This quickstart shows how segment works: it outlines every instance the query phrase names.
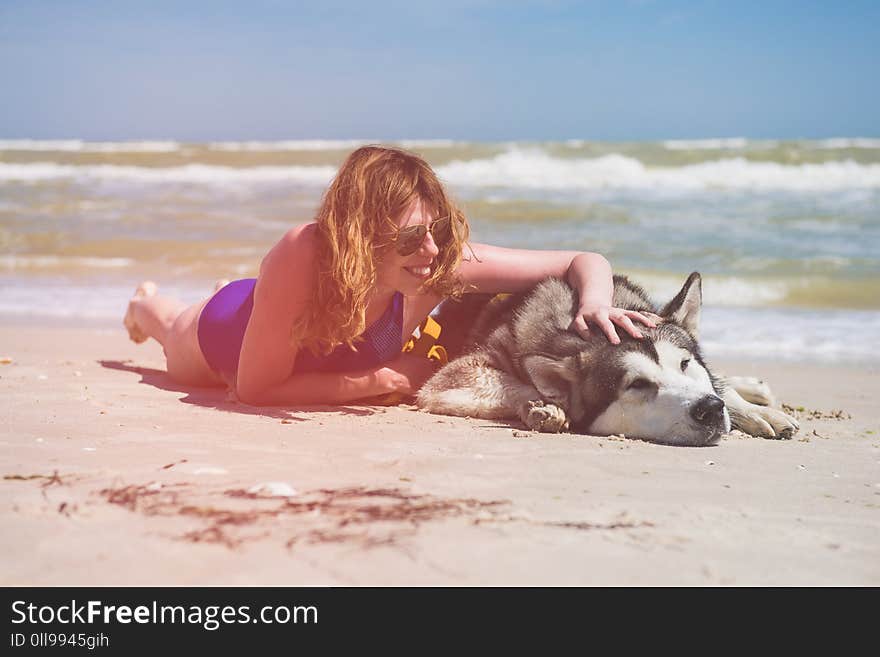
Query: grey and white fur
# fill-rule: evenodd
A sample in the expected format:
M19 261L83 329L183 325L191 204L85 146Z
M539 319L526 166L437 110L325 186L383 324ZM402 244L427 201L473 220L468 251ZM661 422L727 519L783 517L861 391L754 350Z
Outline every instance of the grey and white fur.
M597 435L623 435L662 443L693 446L712 445L733 428L758 436L788 438L798 430L797 420L770 406L772 394L761 380L749 378L723 379L714 375L704 361L698 342L702 299L700 274L692 273L674 299L659 309L641 287L621 276L614 276L614 307L654 312L664 319L656 328L639 327L645 338L636 340L620 329L621 344L614 345L595 328L586 340L569 328L579 303L575 292L560 279L547 279L528 292L498 300L488 295L467 295L461 302L446 301L440 309L441 341L454 358L423 385L417 396L416 405L432 413L498 419L520 419L529 429L545 432L572 431Z

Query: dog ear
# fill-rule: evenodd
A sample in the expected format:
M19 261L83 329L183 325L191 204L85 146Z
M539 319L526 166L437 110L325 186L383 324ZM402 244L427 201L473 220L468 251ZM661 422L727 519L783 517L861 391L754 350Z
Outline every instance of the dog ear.
M557 404L566 411L570 408L572 385L577 379L577 365L575 356L559 358L538 354L526 355L522 360L522 366L529 379L541 395L547 400Z
M674 299L667 304L661 312L661 316L684 327L694 338L698 338L702 302L701 283L701 275L697 272L692 272Z

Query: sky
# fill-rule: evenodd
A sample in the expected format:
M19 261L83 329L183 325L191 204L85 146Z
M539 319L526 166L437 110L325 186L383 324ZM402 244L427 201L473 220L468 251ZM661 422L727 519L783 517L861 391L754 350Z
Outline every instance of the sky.
M735 2L446 0L283 2L279 0L200 1L0 0L0 138L119 140L123 139L232 140L317 139L638 140L717 137L808 138L880 135L880 1Z

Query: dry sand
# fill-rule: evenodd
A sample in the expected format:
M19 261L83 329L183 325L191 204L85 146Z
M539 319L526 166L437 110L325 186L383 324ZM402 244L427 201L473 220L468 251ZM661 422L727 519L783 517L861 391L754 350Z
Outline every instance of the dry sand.
M122 329L19 326L0 328L0 355L13 361L0 366L2 398L2 583L8 585L387 585L430 584L453 585L879 585L880 581L880 439L877 369L758 363L715 363L724 372L765 377L782 401L822 413L801 415L801 432L788 442L732 434L712 448L675 448L616 438L532 434L498 422L432 416L407 407L349 407L300 410L255 409L227 402L220 390L182 390L166 377L158 344L133 345Z

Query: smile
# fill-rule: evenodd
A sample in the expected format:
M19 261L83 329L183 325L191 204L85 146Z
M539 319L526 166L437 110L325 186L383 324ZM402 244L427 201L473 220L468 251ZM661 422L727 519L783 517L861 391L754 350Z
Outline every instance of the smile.
M419 266L417 267L405 267L405 270L412 275L418 278L426 278L430 276L431 270L430 266Z

